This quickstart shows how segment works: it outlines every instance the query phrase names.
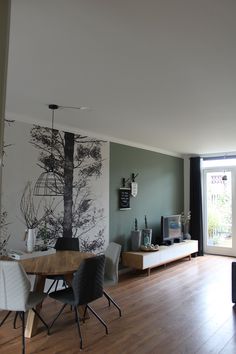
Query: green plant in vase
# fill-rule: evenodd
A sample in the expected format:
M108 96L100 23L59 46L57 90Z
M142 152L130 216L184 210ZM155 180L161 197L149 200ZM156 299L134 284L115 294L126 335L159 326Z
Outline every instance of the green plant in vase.
M39 229L37 234L37 238L38 238L42 241L42 245L41 250L47 250L48 242L48 235L47 224L45 220L44 226L40 228Z
M184 212L181 213L181 223L182 227L183 239L187 240L191 239L191 235L189 233L189 229L191 217L191 213L189 210L185 216Z

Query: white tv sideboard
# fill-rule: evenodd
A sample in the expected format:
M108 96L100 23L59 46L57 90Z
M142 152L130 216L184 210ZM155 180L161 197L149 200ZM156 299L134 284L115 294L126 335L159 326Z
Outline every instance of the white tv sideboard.
M136 252L122 252L122 264L127 267L138 269L142 270L147 269L147 274L150 275L150 270L155 267L175 261L175 260L187 257L191 260L191 255L198 252L198 240L188 240L178 243L174 243L173 245L167 246L160 246L159 251L153 252L144 252L140 251Z

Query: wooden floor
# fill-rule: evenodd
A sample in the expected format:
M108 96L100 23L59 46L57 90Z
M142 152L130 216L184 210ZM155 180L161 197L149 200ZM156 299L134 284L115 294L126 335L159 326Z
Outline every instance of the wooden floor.
M231 264L234 258L214 256L195 257L190 261L186 259L152 270L151 276L147 278L146 273L132 273L121 275L118 287L110 289L110 293L121 306L123 311L123 316L119 319L117 310L113 307L109 308L105 299L101 299L93 306L109 325L109 335L106 335L103 327L92 314L85 324L81 325L84 342L83 352L87 353L104 354L143 353L158 354L201 354L212 353L231 354L236 353L236 310L231 301ZM26 353L34 354L38 353L53 354L79 353L79 341L73 313L68 308L56 323L51 335L47 335L43 326L35 337L26 340ZM14 354L21 353L21 329L12 329L13 317L12 315L0 330L0 354ZM49 323L59 308L57 303L49 299L44 303L42 315ZM5 312L0 312L1 319Z

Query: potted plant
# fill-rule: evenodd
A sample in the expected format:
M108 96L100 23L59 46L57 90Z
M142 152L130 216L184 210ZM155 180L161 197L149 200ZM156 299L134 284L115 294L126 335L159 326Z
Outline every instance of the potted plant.
M145 229L142 230L142 244L145 246L150 245L152 242L152 229L148 228L147 217L145 214Z
M181 221L182 227L183 239L185 240L189 240L191 239L191 235L189 233L189 228L191 217L191 213L189 210L188 212L185 216L184 212L181 213Z
M142 233L141 230L138 229L138 222L136 217L135 220L135 225L134 230L131 231L131 247L132 251L138 251L140 249L141 243L141 237Z

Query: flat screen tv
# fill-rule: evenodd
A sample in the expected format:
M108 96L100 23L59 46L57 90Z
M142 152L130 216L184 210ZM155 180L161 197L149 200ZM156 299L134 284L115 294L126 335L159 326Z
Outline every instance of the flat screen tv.
M181 215L171 215L169 216L162 216L161 219L161 223L162 239L163 243L168 242L166 241L173 242L176 240L180 240L182 236L181 219Z

